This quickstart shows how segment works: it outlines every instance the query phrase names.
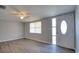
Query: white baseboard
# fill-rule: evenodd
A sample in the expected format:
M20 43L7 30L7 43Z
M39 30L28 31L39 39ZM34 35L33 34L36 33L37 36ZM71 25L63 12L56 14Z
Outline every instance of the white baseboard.
M21 38L9 39L4 40L0 40L0 42L4 42L16 40L24 38L22 36Z
M45 41L37 40L31 38L27 38L25 39L30 39L36 41L48 44L53 44Z

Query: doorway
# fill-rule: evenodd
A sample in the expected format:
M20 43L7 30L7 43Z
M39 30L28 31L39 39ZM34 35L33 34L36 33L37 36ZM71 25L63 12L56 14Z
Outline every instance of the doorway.
M52 18L52 44L56 45L56 18Z

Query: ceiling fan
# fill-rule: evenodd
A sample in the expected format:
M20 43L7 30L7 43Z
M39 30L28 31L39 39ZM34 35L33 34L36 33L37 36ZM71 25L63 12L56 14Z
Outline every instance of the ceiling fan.
M8 6L12 9L14 10L12 12L11 10L11 14L16 16L20 18L21 19L27 18L31 15L29 13L22 9L15 8L14 6ZM1 10L2 9L6 9L6 6L2 5L0 5Z
M17 16L21 19L22 19L26 18L30 16L29 13L23 10L17 9L19 10L11 12L12 15L16 15Z
M16 15L17 16L21 19L27 18L30 17L30 14L27 12L25 10L12 7L11 7L14 11L11 12L12 15Z

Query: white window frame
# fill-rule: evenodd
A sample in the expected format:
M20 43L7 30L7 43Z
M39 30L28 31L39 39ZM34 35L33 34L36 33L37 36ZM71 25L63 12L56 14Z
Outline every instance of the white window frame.
M42 28L41 23L42 25L41 21L36 21L38 22L31 22L29 25L30 29L29 30L30 33L36 33L41 34L42 33L42 29L40 28ZM39 22L39 26L38 24Z

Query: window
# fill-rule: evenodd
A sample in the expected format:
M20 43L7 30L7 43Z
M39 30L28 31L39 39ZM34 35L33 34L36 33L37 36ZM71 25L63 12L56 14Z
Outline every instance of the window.
M56 18L53 18L52 21L52 44L56 44Z
M56 27L56 18L53 18L52 21L52 26L55 27Z
M62 34L66 34L67 30L67 23L64 19L61 23L61 32Z
M41 21L37 22L34 22L30 23L30 33L41 33Z
M53 27L52 30L52 35L55 36L56 34L56 27Z

